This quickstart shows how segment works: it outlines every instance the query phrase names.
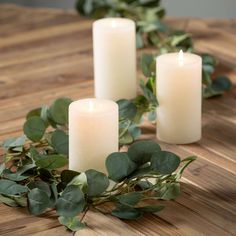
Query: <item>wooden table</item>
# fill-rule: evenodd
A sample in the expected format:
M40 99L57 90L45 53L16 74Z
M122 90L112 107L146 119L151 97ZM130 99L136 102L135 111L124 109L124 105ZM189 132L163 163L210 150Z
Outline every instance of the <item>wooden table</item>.
M93 78L91 21L82 19L74 13L70 13L59 10L54 10L22 8L11 5L0 5L0 140L21 134L25 115L29 110L38 106L49 103L56 97L68 96L74 99L89 97L93 95ZM189 145L173 145L161 144L163 148L173 151L182 156L197 155L198 159L184 174L181 197L166 204L166 209L158 215L149 215L137 221L122 221L110 216L106 216L90 211L86 217L88 228L77 233L77 235L149 235L160 235L169 236L186 235L190 236L207 235L219 236L236 235L236 100L236 86L232 91L220 97L203 101L203 137L200 142ZM194 35L197 50L213 53L220 59L222 63L218 72L226 74L231 77L232 81L236 82L236 21L230 20L174 19L167 19L171 24L185 29ZM58 222L54 212L50 212L42 217L29 216L24 209L14 209L0 204L0 235L71 235ZM151 125L147 137L155 139L155 130Z

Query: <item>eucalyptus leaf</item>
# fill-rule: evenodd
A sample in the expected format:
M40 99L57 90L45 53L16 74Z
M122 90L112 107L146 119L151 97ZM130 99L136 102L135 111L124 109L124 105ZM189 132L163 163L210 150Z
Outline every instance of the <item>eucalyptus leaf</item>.
M46 182L42 181L33 181L35 182L31 182L27 185L29 189L33 190L34 189L38 189L46 193L46 194L49 198L51 195L51 191L49 186Z
M137 112L137 108L136 108L135 104L130 101L125 99L120 99L122 100L118 100L117 103L119 107L119 115L120 119L122 118L133 119L135 116Z
M86 225L80 221L77 217L72 217L60 216L58 219L60 223L61 224L65 226L67 226L65 227L72 231L78 231L84 228Z
M133 136L130 134L128 130L123 134L123 135L119 137L119 144L123 145L132 143L134 140Z
M89 197L92 197L97 196L101 194L108 188L109 184L109 180L105 174L92 169L90 169L85 172L87 179L87 193Z
M153 154L153 153L161 151L161 149L159 145L156 142L152 141L137 141L129 147L128 152L130 159L139 165L143 164L150 161Z
M35 117L30 117L24 124L23 130L24 128L24 133L27 137L28 138L33 141L36 142L41 140L43 136L46 129L46 127L44 122L40 117L34 116Z
M225 76L219 76L217 77L213 80L212 85L213 90L220 92L225 91L231 89L233 85L229 78Z
M25 196L12 196L11 198L16 202L18 206L23 207L27 207L27 197Z
M69 149L69 136L63 131L61 130L57 130L52 133L51 140L52 145L59 155L60 154L67 155L68 157Z
M136 168L137 167L135 163L131 160L127 153L123 152L116 152L109 155L106 160L106 166L109 176L109 178L116 182L120 181L125 178L129 176Z
M31 145L29 151L29 152L31 159L33 159L35 161L39 160L41 157L40 153L38 151L35 147Z
M117 217L121 219L132 220L134 220L140 218L143 214L142 212L137 209L122 205L118 205L115 210L114 209L111 213L112 215Z
M0 164L0 176L1 178L2 174L6 167L5 163L1 163L3 164Z
M0 179L0 194L11 195L15 195L28 192L28 188L25 186L18 184L13 181L4 179Z
M11 138L4 141L2 146L6 149L9 150L7 149L18 147L22 147L24 144L26 140L26 136L24 135L22 135L22 136L14 138Z
M126 193L118 196L117 198L119 202L123 205L134 206L141 200L142 196L143 195L139 192L129 192L131 193Z
M34 168L35 168L35 164L27 164L29 165L25 165L19 168L18 169L16 172L12 172L8 169L5 169L4 173L4 177L10 180L15 181L21 181L26 179L30 176L26 172Z
M134 125L129 126L128 131L130 135L131 135L133 140L137 139L141 134L141 130L138 126L133 124Z
M160 198L158 199L167 200L173 200L177 198L179 196L180 192L180 184L178 183L165 183L167 184L163 184L163 185L159 191L159 194L157 196Z
M0 194L0 203L2 203L12 207L17 207L18 205L15 200L11 198L8 196L4 196Z
M56 210L58 215L68 217L73 217L82 212L85 206L85 202L84 195L80 188L78 186L70 185L66 187L66 188L62 193L62 194L58 199L56 205Z
M83 173L81 173L73 178L68 184L69 185L75 185L79 187L80 187L80 188L84 193L87 192L88 185L87 181L87 177L85 173L81 172ZM92 187L91 185L90 187ZM91 190L90 191L91 193Z
M39 215L43 213L49 206L49 201L50 201L49 197L46 192L38 188L33 188L28 194L28 204L29 212L34 215Z
M60 168L68 164L68 159L64 156L54 154L56 155L49 155L45 156L41 155L40 159L36 160L35 165L36 163L36 166L41 168L48 169L55 169Z
M49 110L50 116L55 123L61 125L69 124L68 123L68 112L69 106L72 101L71 99L67 98L58 98L58 99L54 101L52 105L50 106Z
M175 154L171 152L165 151L160 151L154 153L151 158L151 166L152 170L157 172L161 174L170 174L175 171L178 167L180 163L180 158Z
M143 54L141 58L141 68L143 73L146 77L150 77L154 75L153 71L155 71L155 65L156 67L155 60L155 59L153 55L147 54Z
M36 116L40 117L41 113L41 108L38 108L34 109L27 113L26 118L27 120L31 118Z

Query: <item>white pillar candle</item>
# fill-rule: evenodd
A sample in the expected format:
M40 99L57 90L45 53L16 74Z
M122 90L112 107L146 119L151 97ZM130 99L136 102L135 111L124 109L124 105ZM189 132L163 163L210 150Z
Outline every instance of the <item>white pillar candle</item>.
M129 19L119 18L106 18L98 20L93 23L93 42L94 64L95 92L95 97L99 98L110 99L115 101L122 98L131 99L136 96L136 47L135 26L135 22Z
M157 77L156 81L157 87L157 98L159 102L159 106L157 109L157 137L164 142L176 144L185 144L195 142L201 139L201 113L202 91L202 60L200 56L188 53L183 53L182 51L179 53L171 53L162 55L157 58Z
M69 107L69 169L77 171L84 171L88 169L95 169L102 172L106 172L105 163L106 158L110 153L118 151L118 105L113 101L101 99L83 99L71 103Z

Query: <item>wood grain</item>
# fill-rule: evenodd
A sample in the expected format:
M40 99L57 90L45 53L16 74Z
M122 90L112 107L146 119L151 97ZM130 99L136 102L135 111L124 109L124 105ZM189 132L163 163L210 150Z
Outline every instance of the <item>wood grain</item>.
M2 5L0 7L0 123L0 141L10 136L16 136L21 133L25 115L30 109L49 103L54 99L61 96L68 96L74 99L89 97L93 96L93 75L91 27L92 21L81 18L76 13L57 10L23 8L12 5ZM138 221L122 221L113 217L90 211L86 216L88 228L76 233L76 235L131 235L190 236L206 235L213 236L236 235L236 101L236 86L233 90L220 97L203 101L203 137L200 142L189 145L170 145L160 142L163 149L175 152L183 158L190 155L197 155L198 159L184 174L181 196L175 201L165 203L166 209L158 215L148 215ZM232 81L236 85L236 20L208 20L187 18L177 19L168 18L167 22L174 27L187 30L195 38L195 46L198 51L213 53L221 61L217 74L225 74L231 77ZM41 217L30 216L24 209L13 209L0 204L0 235L31 235L40 236L53 234L58 235L72 235L58 223L55 212L50 211ZM144 133L142 139L155 139L155 127L149 123L143 123L142 128Z

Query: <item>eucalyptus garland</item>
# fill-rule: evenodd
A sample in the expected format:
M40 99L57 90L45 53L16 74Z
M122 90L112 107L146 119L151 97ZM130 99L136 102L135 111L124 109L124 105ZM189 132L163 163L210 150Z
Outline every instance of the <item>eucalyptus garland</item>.
M154 141L136 141L141 133L140 124L144 115L147 114L149 120L153 122L156 120L156 109L158 105L155 88L155 55L146 54L141 57L141 68L146 79L140 81L141 94L131 100L124 99L117 101L119 108L119 140L120 146L127 145L127 151L111 153L106 160L107 175L96 170L91 169L81 173L66 169L68 162L68 108L72 100L68 98L60 98L56 100L49 106L45 105L28 113L23 128L24 133L22 136L8 139L1 144L5 151L3 162L0 166L0 202L13 207L26 207L32 215L40 215L50 209L55 209L60 223L72 231L76 231L85 227L84 217L90 208L104 213L108 213L119 218L129 220L136 219L147 213L155 213L161 211L164 207L163 203L167 200L174 200L180 193L180 180L185 168L197 158L193 156L182 159L176 154L164 150ZM158 47L158 53L180 50L192 51L192 38L184 32L175 32L161 21L165 12L157 0L98 0L78 0L77 8L79 12L85 15L97 18L108 16L119 16L133 18L137 23L137 40L139 48L150 45ZM203 53L203 96L208 97L218 95L232 86L227 77L218 77L212 81L211 76L215 69L217 62L212 56ZM112 203L112 207L102 207L108 203ZM149 200L156 200L156 204L151 204Z
M131 100L122 99L117 102L119 106L119 140L120 146L127 145L127 151L112 153L106 158L106 166L108 175L92 169L86 171L82 173L65 169L68 162L68 108L72 100L68 98L58 98L49 106L45 105L29 112L26 116L26 120L23 127L24 134L22 136L8 139L1 144L5 151L4 160L0 167L0 202L13 207L26 207L31 214L40 215L50 209L55 209L60 223L74 232L85 227L84 217L90 208L105 213L109 213L121 219L136 219L147 213L155 213L164 209L163 200L174 200L180 193L180 179L185 169L197 157L193 156L182 159L176 154L164 150L154 141L136 141L141 134L140 123L146 113L150 122L155 122L158 103L155 92L155 59L149 55L143 55L141 62L143 74L149 79L140 81L141 93L135 98ZM108 211L104 211L103 205L113 202L113 207ZM147 200L157 200L155 205ZM113 187L109 186L110 181L114 182Z
M106 160L107 175L96 170L91 169L81 173L66 169L62 170L68 163L68 106L73 101L68 98L59 98L49 106L43 106L28 112L23 128L24 132L22 136L3 141L2 146L5 150L4 161L0 166L0 201L9 206L15 207L19 206L28 208L29 212L34 215L40 215L50 209L55 209L60 223L64 225L70 230L75 231L85 227L84 216L89 209L94 209L104 213L110 213L118 218L130 220L140 218L143 214L159 212L164 208L163 200L173 200L180 194L180 179L184 170L196 157L188 157L182 160L174 153L162 150L160 146L154 141L138 141L131 144L125 152L116 152L109 155ZM142 108L144 95L140 95L132 102L125 100L118 101L120 112L120 145L131 142L141 134L137 126L133 127L147 109L152 109L152 101L156 106L156 100L152 97L146 108ZM113 203L113 207L104 212L103 205L107 203ZM147 201L151 199L157 200L155 205ZM123 127L126 122L130 122L128 129ZM113 181L112 188L109 184ZM78 217L81 212L82 216Z
M137 48L154 47L157 49L157 53L153 55L146 54L143 58L145 63L153 66L151 71L148 67L144 76L155 80L154 64L156 56L163 53L174 52L181 50L189 52L194 52L193 40L190 34L183 31L177 30L172 28L162 21L162 20L165 15L165 9L160 4L161 0L85 0L77 0L76 8L79 13L85 16L96 19L106 17L124 17L132 19L136 22L136 36ZM232 87L232 84L227 76L219 76L214 78L214 72L218 62L214 57L208 54L202 54L203 66L202 76L203 88L203 97L208 98L219 95Z

